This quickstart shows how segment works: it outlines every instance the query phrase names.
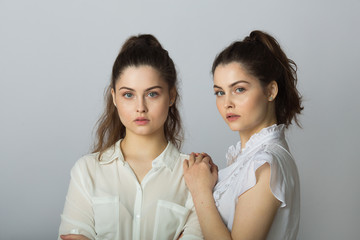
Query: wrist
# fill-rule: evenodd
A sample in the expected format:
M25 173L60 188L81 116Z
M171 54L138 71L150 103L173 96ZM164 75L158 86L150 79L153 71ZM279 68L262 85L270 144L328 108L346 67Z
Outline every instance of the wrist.
M192 193L192 195L194 203L200 203L204 204L214 202L212 191L211 189L202 189L201 191L197 191Z

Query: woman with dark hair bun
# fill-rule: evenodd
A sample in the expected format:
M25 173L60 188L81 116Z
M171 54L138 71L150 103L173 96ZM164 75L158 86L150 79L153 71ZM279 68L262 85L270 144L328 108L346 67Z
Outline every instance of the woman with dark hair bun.
M270 240L296 239L298 234L300 207L300 195L298 171L285 139L284 130L294 121L299 125L297 116L302 110L301 97L296 88L297 79L295 63L286 56L275 39L268 34L260 31L254 31L242 41L235 42L226 48L215 58L212 69L217 107L221 115L232 131L239 131L240 140L235 146L231 146L226 155L228 166L218 172L210 157L206 154L191 154L189 160L184 162L184 169L185 181L191 192L205 239L266 239Z
M85 156L77 161L71 172L71 179L59 230L59 239L67 240L72 239L82 240L91 239L126 240L155 239L203 239L190 193L184 182L182 163L188 156L179 152L182 136L180 116L178 110L177 76L175 66L167 51L161 45L153 35L140 35L131 37L125 42L113 65L111 81L105 96L106 106L103 114L98 122L97 135L93 153Z

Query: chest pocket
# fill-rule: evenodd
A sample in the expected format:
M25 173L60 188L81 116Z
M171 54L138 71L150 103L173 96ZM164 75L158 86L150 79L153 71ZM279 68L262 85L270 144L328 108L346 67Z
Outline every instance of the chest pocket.
M157 205L154 228L153 240L160 239L177 239L180 234L181 233L190 212L190 210L182 206L175 203L163 200L158 200Z
M113 197L101 197L92 199L93 202L94 220L95 231L97 235L96 239L109 240L120 239L121 236L125 236L127 234L124 232L120 233L119 229L128 229L131 233L132 225L132 218L127 209L123 205L120 201L118 195Z

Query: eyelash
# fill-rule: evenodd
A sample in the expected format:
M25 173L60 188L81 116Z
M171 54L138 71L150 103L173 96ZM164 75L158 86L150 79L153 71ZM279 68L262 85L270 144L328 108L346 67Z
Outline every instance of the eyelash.
M155 97L159 96L159 93L155 92L150 92L146 95L151 98L155 98ZM123 97L128 98L134 97L132 96L134 95L130 92L125 92L124 94L123 92ZM151 96L152 95L154 96Z
M160 93L154 92L150 92L146 95L152 98L154 98L160 95L158 94ZM149 96L152 94L156 95L154 96Z
M133 94L129 92L126 92L122 95L126 98L130 98L134 95ZM129 96L130 95L132 96Z
M237 88L236 87L235 92L240 93L245 91L245 88L239 87L241 88ZM239 89L242 91L237 91Z
M218 97L225 95L223 91L217 91L213 94ZM221 94L221 95L220 96L220 94Z
M225 95L224 91L217 91L213 94L218 97ZM241 93L245 91L245 88L241 87L240 88L236 88L234 92L237 93Z

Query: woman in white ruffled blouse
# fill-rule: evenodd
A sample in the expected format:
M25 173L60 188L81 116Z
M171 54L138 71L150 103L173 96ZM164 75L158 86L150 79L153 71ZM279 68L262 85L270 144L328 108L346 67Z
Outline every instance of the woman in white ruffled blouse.
M288 59L276 40L268 34L260 31L254 31L242 41L235 42L223 50L215 59L212 69L217 108L231 130L239 132L240 140L236 146L230 147L226 157L229 165L217 173L217 168L207 154L191 154L189 160L184 162L184 169L185 181L191 192L205 239L277 239L296 239L298 234L300 203L299 178L296 166L285 139L284 131L294 120L298 125L297 116L303 108L301 104L301 98L296 88L296 65L292 60Z

